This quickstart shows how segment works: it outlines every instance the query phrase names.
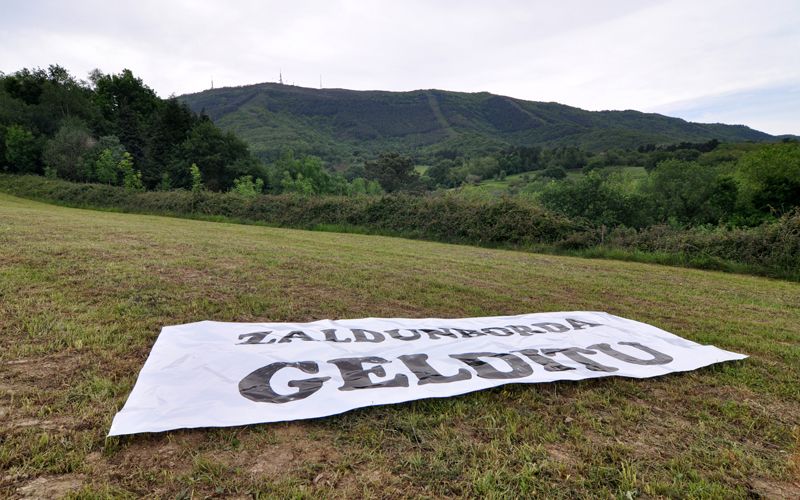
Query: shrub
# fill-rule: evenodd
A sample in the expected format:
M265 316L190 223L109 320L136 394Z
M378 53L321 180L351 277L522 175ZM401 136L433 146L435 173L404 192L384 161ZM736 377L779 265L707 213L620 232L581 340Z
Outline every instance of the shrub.
M784 214L779 220L750 228L733 228L706 226L684 229L667 225L657 225L637 229L618 226L609 230L603 224L592 224L556 213L526 201L510 198L481 201L465 199L456 195L415 196L403 194L370 197L364 196L305 196L294 194L242 196L235 192L224 193L205 191L139 191L101 184L82 184L36 176L5 175L0 175L0 190L16 195L74 206L113 209L131 212L164 214L182 216L218 216L279 226L302 228L330 227L356 228L360 231L400 235L432 240L488 245L520 245L553 250L582 251L586 254L655 261L696 267L741 270L742 266L754 273L800 280L800 209Z

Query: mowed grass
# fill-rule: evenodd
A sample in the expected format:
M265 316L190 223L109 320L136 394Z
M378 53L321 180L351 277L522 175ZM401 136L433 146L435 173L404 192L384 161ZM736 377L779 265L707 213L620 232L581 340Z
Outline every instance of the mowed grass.
M560 257L361 235L312 232L62 208L0 195L0 497L24 496L123 497L455 497L466 496L507 497L799 497L800 483L800 284L754 277L623 262ZM306 321L324 318L481 316L560 310L601 310L655 325L690 339L751 355L750 359L649 380L612 378L574 383L513 385L458 397L368 408L320 420L209 430L197 430L105 439L112 417L123 404L162 326L208 319L227 321Z

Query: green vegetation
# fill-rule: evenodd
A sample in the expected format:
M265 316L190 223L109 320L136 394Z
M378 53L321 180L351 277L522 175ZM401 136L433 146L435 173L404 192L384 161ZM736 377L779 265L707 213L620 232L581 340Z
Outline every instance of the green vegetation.
M251 156L245 143L214 126L206 116L195 114L176 99L163 100L127 69L116 75L106 75L96 71L91 74L89 82L79 81L58 65L47 69L21 70L9 75L0 75L0 141L4 146L0 159L0 168L11 173L40 173L80 182L100 182L135 189L153 188L166 183L173 187L190 187L189 168L194 162L200 167L211 189L226 189L238 175L259 173L259 162Z
M9 75L0 75L0 171L23 174L39 174L80 182L94 182L124 186L129 190L192 188L199 173L206 188L215 191L231 190L244 179L260 179L272 193L287 191L314 194L347 194L351 192L380 192L376 184L363 179L347 178L325 169L319 158L309 157L295 158L289 150L267 166L251 154L247 144L234 135L215 126L204 113L196 114L175 98L163 100L127 69L116 75L106 75L94 70L89 82L79 81L58 65L47 69L21 70Z
M716 139L730 142L771 140L772 136L741 126L693 123L660 115L628 111L591 112L555 103L533 102L485 93L464 93L435 90L421 90L409 92L357 91L339 89L314 89L270 83L209 90L179 97L197 112L204 111L220 126L244 139L256 154L269 161L277 159L282 151L290 148L301 155L315 155L333 163L351 164L387 151L396 151L419 158L444 158L454 155L478 156L497 153L511 146L538 146L548 148L575 146L598 152L614 148L633 149L645 144L670 144L685 141L701 142Z
M595 226L643 228L661 224L684 227L714 226L721 225L731 227L752 226L788 213L800 204L800 143L793 141L763 145L741 144L719 144L713 141L707 143L674 145L626 152L624 159L617 150L591 156L581 169L561 170L558 165L565 150L540 151L535 170L506 176L506 170L497 172L498 166L486 175L472 175L472 181L465 181L455 189L467 197L494 198L501 196L519 196L573 218L579 218ZM473 163L464 161L461 166L451 167L451 171L458 171Z
M675 225L657 225L640 228L596 226L581 218L571 218L520 198L470 199L457 193L421 196L404 194L383 196L306 196L297 194L259 195L248 187L246 192L217 193L206 191L139 192L106 185L80 184L34 176L0 175L0 191L31 198L75 206L200 218L220 219L289 227L403 236L413 238L491 246L518 247L542 252L571 253L758 274L800 281L800 211L796 210L754 227L699 226L686 228ZM598 202L621 203L612 196L598 197Z
M313 232L59 208L0 194L0 496L96 498L119 497L472 497L613 498L652 497L707 498L797 498L800 475L800 285L793 282L624 262L589 260L371 236ZM655 379L639 380L611 378L530 386L513 385L452 398L368 408L314 421L208 430L190 430L106 440L112 416L121 407L162 325L209 319L224 321L303 321L374 316L439 317L509 314L553 310L601 310L653 324L695 341L749 354L749 359ZM160 193L128 193L139 198Z
M770 137L740 127L702 126L656 116L631 113L590 113L554 104L527 103L485 94L318 91L278 85L225 89L197 96L228 96L223 108L234 115L242 106L265 106L284 117L302 114L308 127L334 126L344 157L316 150L328 160L313 155L293 139L259 159L240 138L218 128L203 111L198 115L176 99L163 100L127 69L115 76L92 72L89 83L77 81L62 68L53 65L47 70L22 70L0 78L0 169L9 174L42 174L40 179L1 179L7 192L71 205L194 217L217 217L282 226L380 233L427 239L651 261L799 279L800 143L787 138L778 143L722 143L715 137L766 140ZM661 133L636 139L713 138L700 142L646 143L595 150L578 140L567 144L560 140L584 133L559 125L557 134L548 128L565 120L595 136L616 120L646 132L651 125ZM424 126L430 110L444 142L428 143L414 128ZM379 151L372 147L395 147L406 153ZM396 137L418 137L413 147ZM489 140L493 130L511 134ZM552 134L551 142L540 140L539 133ZM270 140L285 137L273 129ZM248 103L233 98L243 91ZM349 151L355 140L364 149Z
M599 257L757 274L800 281L800 144L739 126L705 125L639 112L589 112L557 104L434 90L396 93L309 89L273 84L215 90L163 100L127 69L113 76L95 72L80 82L59 66L0 75L0 192L108 213L53 207L0 193L0 496L55 497L65 493L76 498L232 496L275 497L381 496L594 497L800 497L800 350L800 287L795 282L573 257ZM572 309L604 310L659 326L691 339L752 355L748 360L655 380L608 379L527 387L508 386L463 397L365 409L313 422L103 439L113 413L121 406L161 325L202 320L304 321L329 317L489 315ZM319 230L314 232L152 216L159 215ZM500 248L488 249L388 238L377 234ZM509 248L573 256L513 252Z

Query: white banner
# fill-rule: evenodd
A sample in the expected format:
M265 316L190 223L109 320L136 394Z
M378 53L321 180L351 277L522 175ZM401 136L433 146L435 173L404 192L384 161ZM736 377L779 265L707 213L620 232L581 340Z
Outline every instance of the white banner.
M184 428L219 427L323 417L362 407L434 397L446 397L510 383L534 383L613 376L644 378L695 369L723 361L743 359L747 356L697 344L649 325L600 312L562 312L511 316L456 319L365 319L300 323L227 323L206 321L163 328L123 409L114 417L109 436Z

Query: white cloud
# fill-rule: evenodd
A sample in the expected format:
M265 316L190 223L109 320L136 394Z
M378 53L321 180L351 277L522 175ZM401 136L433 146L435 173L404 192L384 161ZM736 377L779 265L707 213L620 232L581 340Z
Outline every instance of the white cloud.
M96 66L109 73L128 67L164 96L206 89L213 77L216 86L275 81L281 69L287 82L316 87L320 73L326 86L404 90L433 87L466 91L488 91L533 100L556 101L589 109L687 110L669 103L701 100L739 92L744 100L754 88L778 92L800 82L800 11L795 0L708 0L701 2L685 0L546 1L504 0L489 2L445 0L367 1L343 0L313 1L141 1L122 4L98 0L69 2L4 0L0 20L0 71L59 63L81 77ZM766 130L800 133L800 124L777 115L772 123L767 111L747 106L731 106L702 114L702 119L757 125Z

